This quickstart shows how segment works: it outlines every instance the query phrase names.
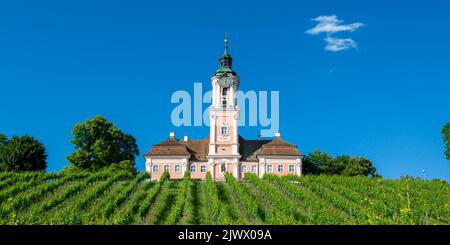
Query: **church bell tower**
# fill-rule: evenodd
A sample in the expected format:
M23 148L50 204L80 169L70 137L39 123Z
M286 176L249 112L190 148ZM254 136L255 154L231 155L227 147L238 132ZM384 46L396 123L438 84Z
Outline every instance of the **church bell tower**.
M240 156L239 153L239 138L238 131L239 109L237 105L236 93L238 90L240 80L236 73L232 68L232 58L228 51L228 38L226 33L224 43L224 54L219 58L220 66L211 79L212 87L212 104L209 110L210 120L210 130L209 157L214 158L228 158L237 162Z

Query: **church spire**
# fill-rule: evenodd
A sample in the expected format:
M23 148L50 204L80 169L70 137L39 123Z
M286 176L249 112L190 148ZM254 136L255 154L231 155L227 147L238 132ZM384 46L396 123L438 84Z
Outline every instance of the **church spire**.
M225 33L224 44L224 51L223 55L219 58L220 66L218 70L216 72L216 76L217 74L230 73L234 75L235 75L235 73L232 69L232 58L228 51L228 35L229 34Z
M224 46L224 55L228 55L228 35L229 34L225 33Z

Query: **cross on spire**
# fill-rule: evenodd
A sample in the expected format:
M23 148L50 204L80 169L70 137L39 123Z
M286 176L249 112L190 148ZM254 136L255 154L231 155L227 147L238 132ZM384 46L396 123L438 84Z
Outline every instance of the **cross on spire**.
M232 69L232 58L228 51L228 33L225 33L224 42L224 51L223 55L221 55L219 59L220 65L219 69L216 71L215 75L226 73L230 73L234 75L236 75L236 74Z
M224 55L228 55L228 35L229 34L225 33L224 46Z

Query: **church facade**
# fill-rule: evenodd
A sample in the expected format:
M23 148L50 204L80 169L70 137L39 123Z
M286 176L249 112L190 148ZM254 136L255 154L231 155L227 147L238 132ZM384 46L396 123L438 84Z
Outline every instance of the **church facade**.
M302 175L302 162L304 155L298 150L296 146L283 140L279 132L275 134L274 139L270 140L263 139L251 140L244 139L238 132L239 112L236 96L240 83L240 79L232 68L232 58L228 51L228 41L226 37L224 54L219 58L220 66L211 79L212 89L212 104L209 110L210 122L210 135L203 140L191 140L187 135L181 139L177 139L174 132L170 132L168 139L158 144L154 145L150 151L144 155L146 164L146 170L151 176L151 180L158 180L165 171L169 172L171 179L182 179L186 170L190 170L191 178L204 180L208 171L216 182L224 179L224 174L228 172L238 179L244 178L245 173L252 173L262 177L266 173L278 175Z

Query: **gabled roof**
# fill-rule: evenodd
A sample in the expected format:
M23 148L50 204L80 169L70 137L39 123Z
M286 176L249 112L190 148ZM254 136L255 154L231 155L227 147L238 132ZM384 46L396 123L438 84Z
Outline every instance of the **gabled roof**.
M270 155L283 156L302 156L303 154L298 150L296 146L285 141L278 136L271 140L257 139L259 140L247 140L240 136L239 137L239 152L241 155L241 160L246 161L257 161L259 156L263 155L266 156ZM190 140L186 141L182 140L178 140L172 137L167 140L153 146L151 150L144 155L149 156L190 156L190 159L194 161L207 161L207 159L209 148L209 137L201 140Z
M207 156L208 155L209 147L209 137L206 138L202 140L194 140L182 141L187 147L191 155L191 160L198 161L207 161L206 155Z
M245 161L257 161L257 156L262 146L272 141L270 140L265 140L261 139L255 140L247 140L241 136L239 136L239 151L242 157L241 159Z
M183 144L179 141L173 137L170 137L169 139L153 146L151 150L147 153L144 155L149 156L176 156L191 155L191 154L188 150L185 144Z
M258 155L270 155L289 156L299 156L303 155L297 148L296 146L289 143L285 141L279 136L278 135L275 139L268 143L262 146L260 152L259 150Z

